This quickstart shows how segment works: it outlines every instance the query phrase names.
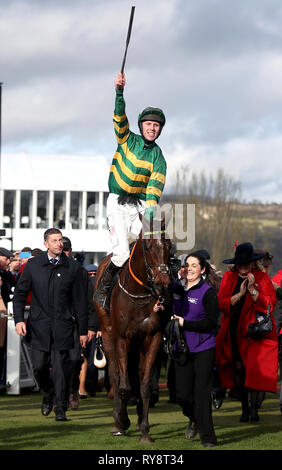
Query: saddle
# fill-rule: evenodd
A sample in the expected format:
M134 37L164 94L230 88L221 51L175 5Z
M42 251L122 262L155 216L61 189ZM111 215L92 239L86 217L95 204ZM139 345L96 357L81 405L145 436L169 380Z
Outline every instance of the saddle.
M112 291L115 285L119 278L119 273L118 273L113 277L110 288L108 289L106 301L105 305L105 309L109 314L110 312L110 302Z

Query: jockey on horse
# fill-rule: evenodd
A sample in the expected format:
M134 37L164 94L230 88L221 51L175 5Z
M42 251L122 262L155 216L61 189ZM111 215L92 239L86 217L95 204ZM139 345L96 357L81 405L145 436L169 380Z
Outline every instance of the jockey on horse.
M107 202L107 218L112 248L112 257L102 276L100 284L94 296L95 300L101 307L105 307L107 295L114 277L120 271L130 254L128 236L130 232L138 236L142 227L139 214L144 215L147 220L151 220L155 214L156 208L164 187L166 174L166 163L160 147L154 142L159 136L165 123L165 116L161 109L150 107L144 109L139 115L138 122L141 136L129 131L129 125L125 111L125 102L123 96L123 90L125 83L125 73L118 73L115 83L116 93L115 108L113 117L115 134L118 142L118 146L112 162L109 178L109 194Z

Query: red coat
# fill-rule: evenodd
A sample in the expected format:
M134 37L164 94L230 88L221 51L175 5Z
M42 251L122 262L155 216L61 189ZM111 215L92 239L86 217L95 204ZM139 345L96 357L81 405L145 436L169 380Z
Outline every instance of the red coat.
M273 276L272 281L274 282L280 287L281 287L282 275L282 270L280 270Z
M264 272L257 270L251 271L255 277L255 289L259 291L259 296L255 304L252 297L248 291L246 297L240 316L237 332L237 341L240 354L245 368L246 374L245 386L253 389L273 392L277 392L278 366L278 344L275 321L272 314L273 327L272 332L268 333L264 338L254 341L248 337L248 325L255 321L255 312L259 312L266 313L269 302L273 311L276 301L276 295L270 277ZM216 338L216 349L217 363L222 386L226 389L230 389L235 387L233 362L230 334L230 320L232 315L231 308L231 297L237 282L238 276L237 272L229 271L224 274L218 295L219 309L222 313L220 329Z

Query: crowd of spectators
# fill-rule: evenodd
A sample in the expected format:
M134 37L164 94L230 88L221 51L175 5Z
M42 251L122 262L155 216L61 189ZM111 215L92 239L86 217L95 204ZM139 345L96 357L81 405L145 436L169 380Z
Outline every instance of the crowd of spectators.
M243 243L236 247L233 257L222 262L230 266L223 275L212 263L210 255L205 249L179 256L180 266L177 285L174 290L174 308L171 318L178 319L184 331L187 345L187 353L179 362L161 350L153 371L153 388L150 406L154 406L158 402L160 371L162 362L165 366L170 402L178 403L189 420L186 431L186 439L192 439L199 431L203 444L216 445L216 437L214 431L211 411L212 403L217 410L221 407L228 391L230 397L240 400L242 404L241 422L248 421L254 422L259 421L258 411L262 407L266 391L275 392L278 375L278 359L281 370L282 294L282 270L270 279L270 273L273 257L268 251L254 250L250 243ZM62 253L80 265L87 280L88 326L87 342L82 348L79 342L79 327L73 311L74 331L74 347L70 352L72 372L69 387L69 407L74 410L79 407L79 401L95 394L102 382L111 398L111 387L106 366L103 371L96 368L93 361L97 339L101 334L98 320L93 303L93 294L97 269L96 265L83 266L84 257L73 253L70 238L63 237ZM15 290L30 259L43 255L46 251L26 246L20 250L12 252L0 246L0 285L1 289L0 304L0 387L5 390L6 378L7 304L13 300ZM266 342L257 343L247 338L248 326L258 311L264 315L270 305L273 324L273 331ZM271 348L265 356L271 355L271 375L269 362L263 359L265 347ZM259 374L265 367L268 372L269 384ZM32 294L31 288L26 298L26 306L30 305ZM207 364L206 356L211 351L208 368L204 369L203 364ZM201 295L200 304L202 308L195 308L199 299L196 295ZM131 404L136 403L136 397L133 393ZM282 413L282 392L280 398L280 408ZM200 343L192 343L198 338L202 338ZM202 364L200 355L205 357Z

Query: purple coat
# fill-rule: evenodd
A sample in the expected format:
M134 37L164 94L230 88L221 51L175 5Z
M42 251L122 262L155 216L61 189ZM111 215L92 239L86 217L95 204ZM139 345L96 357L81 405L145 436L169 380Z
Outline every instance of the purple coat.
M174 302L173 307L175 315L181 316L188 321L200 321L206 318L205 309L203 303L204 294L212 287L205 282L200 282L200 283L188 290L184 290L184 297L176 293L174 295ZM184 330L186 342L189 350L192 353L203 351L208 349L215 348L215 336L213 331L207 332L188 331Z

